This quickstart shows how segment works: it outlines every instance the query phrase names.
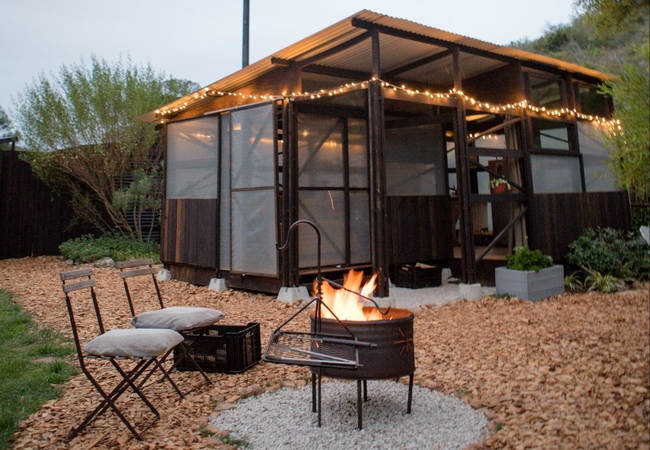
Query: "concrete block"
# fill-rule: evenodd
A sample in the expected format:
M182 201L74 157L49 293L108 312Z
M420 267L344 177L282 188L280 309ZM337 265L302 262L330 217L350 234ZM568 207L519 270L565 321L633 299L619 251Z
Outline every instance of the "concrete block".
M459 296L466 299L471 300L478 300L482 298L481 287L480 283L470 284L465 284L461 283L459 286Z
M283 301L289 303L293 303L297 301L306 300L310 300L311 298L308 291L306 287L302 286L297 287L281 287L277 297L278 300Z
M210 281L208 289L210 290L217 291L223 291L228 289L227 287L224 279L214 278L213 277Z
M157 275L157 280L160 281L167 281L171 280L172 276L171 275L171 271L164 269L162 270L160 270Z

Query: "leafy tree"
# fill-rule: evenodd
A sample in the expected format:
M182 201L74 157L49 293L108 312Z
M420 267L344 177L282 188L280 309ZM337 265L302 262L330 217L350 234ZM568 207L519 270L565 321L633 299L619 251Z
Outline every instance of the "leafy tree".
M160 189L152 180L160 166L162 153L158 131L154 125L136 120L139 116L198 88L196 84L185 80L165 79L164 74L155 72L150 66L137 66L129 59L111 64L92 55L90 65L81 64L61 67L58 77L41 75L17 96L17 121L24 136L25 147L33 151L24 153L37 176L59 191L68 193L77 218L85 219L104 232L117 228L134 239L143 240L146 236L137 219L134 229L129 225L128 214L138 219L144 209L160 209ZM142 180L146 180L147 191L143 191ZM131 188L130 183L135 180L136 186Z
M631 196L632 203L645 205L646 211L650 200L650 74L649 68L650 60L650 47L647 43L636 49L646 63L640 65L631 63L625 64L616 82L604 84L602 91L614 98L616 106L614 118L620 120L622 130L615 130L606 136L606 143L610 156L609 166L613 174L618 178L620 187L626 190ZM634 218L644 223L648 223L648 217Z
M601 34L606 35L624 30L639 20L648 15L650 6L648 0L576 0L575 5L578 10L582 10L585 14L596 26Z

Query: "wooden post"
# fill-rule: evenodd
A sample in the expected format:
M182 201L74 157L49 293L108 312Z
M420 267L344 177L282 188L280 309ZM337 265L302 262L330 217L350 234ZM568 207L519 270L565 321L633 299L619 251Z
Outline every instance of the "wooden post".
M471 194L470 173L467 149L467 130L465 105L463 97L457 94L456 111L454 126L455 156L457 169L456 174L457 178L458 196L460 215L460 235L461 255L462 281L466 283L476 283L476 269L472 214L471 209ZM456 45L453 49L454 81L454 88L458 91L462 91L462 73L460 63L460 50Z
M384 155L383 147L384 141L384 104L380 78L381 74L379 33L377 29L371 29L373 78L368 87L368 118L369 138L370 220L371 253L373 272L377 274L377 287L375 292L378 297L385 297L389 296L388 277L388 248L386 236L386 206Z

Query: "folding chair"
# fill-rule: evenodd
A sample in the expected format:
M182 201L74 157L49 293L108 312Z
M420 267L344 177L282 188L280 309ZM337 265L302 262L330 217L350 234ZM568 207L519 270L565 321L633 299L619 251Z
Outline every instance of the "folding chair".
M209 327L226 316L223 312L211 308L182 306L176 307L165 307L157 280L155 275L157 271L153 266L153 259L145 259L122 262L116 264L120 270L120 276L123 281L125 291L132 317L131 324L138 329L148 328L165 329L171 329L180 333L184 337L184 341L178 347L180 351L174 360L173 368L177 366L187 356L192 365L202 374L207 383L212 384L212 382L203 369L193 358L193 346L199 341L201 337L209 332ZM160 309L147 311L137 314L127 280L140 276L151 276Z
M93 411L88 414L80 425L67 437L66 442L72 441L87 425L111 408L137 440L141 440L141 436L115 404L119 397L130 387L158 419L160 415L153 405L136 385L136 380L153 365L160 368L167 379L178 392L178 388L159 364L159 358L183 341L183 337L173 330L135 329L114 329L105 331L95 291L96 281L92 279L92 268L59 273L61 279L79 362L80 368L101 396L102 400ZM82 347L70 292L89 290L100 334ZM97 380L102 375L97 373L93 376L92 370L87 364L87 359L97 359L110 362L122 379L108 394ZM123 368L119 363L126 360L134 361L135 365L129 369ZM80 301L81 294L73 294L75 305ZM148 425L143 431L152 426Z

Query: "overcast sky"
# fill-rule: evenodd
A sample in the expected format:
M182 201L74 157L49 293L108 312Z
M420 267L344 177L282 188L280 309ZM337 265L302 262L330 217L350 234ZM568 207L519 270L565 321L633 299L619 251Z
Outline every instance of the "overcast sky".
M242 61L242 0L115 0L105 1L81 0L0 0L0 9L2 45L0 52L0 105L13 117L15 95L41 73L58 74L60 67L90 60L92 54L112 62L129 55L136 64L150 64L156 70L177 78L188 79L205 86L240 69ZM569 23L573 12L573 0L318 0L250 0L250 64L255 62L363 9L369 10L497 44L505 45L526 37L532 39L539 37L547 26Z

